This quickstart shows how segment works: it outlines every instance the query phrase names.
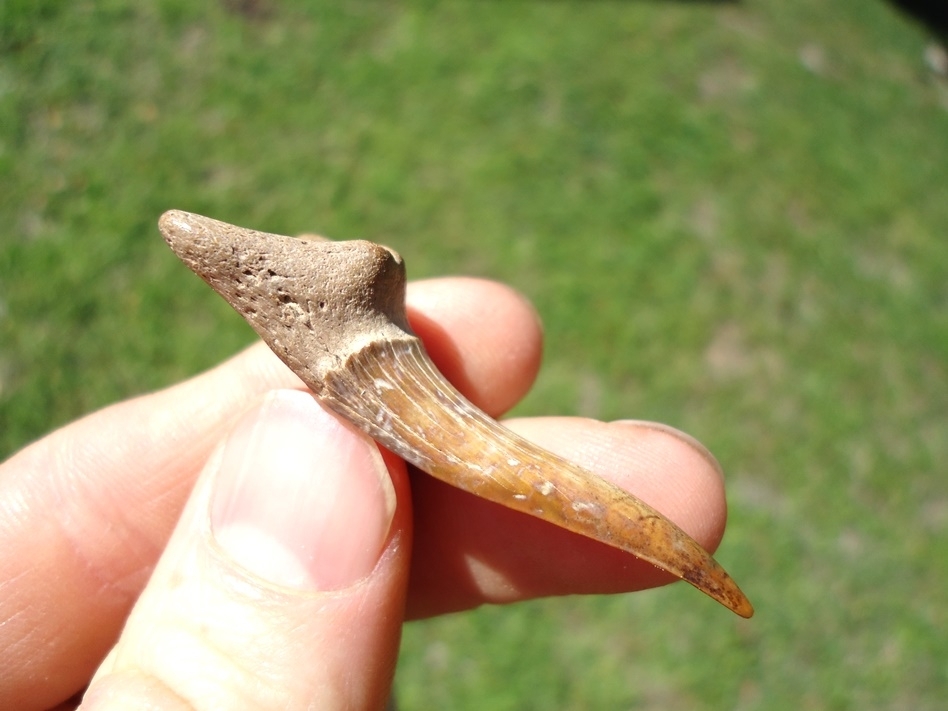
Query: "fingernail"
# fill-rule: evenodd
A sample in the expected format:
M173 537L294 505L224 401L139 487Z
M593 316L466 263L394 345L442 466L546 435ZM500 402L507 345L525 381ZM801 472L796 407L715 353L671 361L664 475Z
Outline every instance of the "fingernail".
M691 447L705 459L723 479L724 474L723 469L716 458L700 441L688 434L676 428L662 423L631 419L614 420L614 424L625 424L650 429L670 435L678 439Z
M222 549L247 570L275 584L303 590L336 590L350 586L373 571L386 542L395 508L395 492L377 445L322 408L308 393L282 389L269 394L263 403L243 418L228 437L214 484L210 512L213 535Z

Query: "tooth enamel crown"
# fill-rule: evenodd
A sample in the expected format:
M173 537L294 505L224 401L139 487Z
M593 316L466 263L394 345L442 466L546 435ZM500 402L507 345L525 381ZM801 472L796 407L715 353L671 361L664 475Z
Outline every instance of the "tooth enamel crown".
M161 217L159 228L172 250L241 314L268 345L298 375L322 403L357 426L387 448L429 474L476 495L625 550L686 581L745 618L754 613L750 603L727 573L699 544L656 510L596 475L529 442L496 422L464 398L431 363L420 340L410 330L405 311L405 268L395 251L368 241L333 242L321 239L300 239L253 231L185 212L169 211Z

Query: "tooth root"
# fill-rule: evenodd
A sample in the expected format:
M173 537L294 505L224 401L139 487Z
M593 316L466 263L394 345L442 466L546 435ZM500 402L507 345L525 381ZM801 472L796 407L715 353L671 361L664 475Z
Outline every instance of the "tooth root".
M726 572L699 544L657 511L601 478L525 440L497 423L461 396L432 365L420 341L410 331L404 309L404 265L394 251L365 241L341 242L302 240L250 230L185 212L169 211L158 222L161 232L175 253L238 311L270 347L325 404L397 454L429 474L476 495L626 551L686 581L744 617L753 615L750 603Z
M634 554L689 583L743 617L750 617L753 611L749 601L726 572L696 541L656 510L602 478L530 442L499 424L464 398L432 364L419 340L411 338L396 342L376 343L353 355L339 369L328 373L320 399L389 449L427 473L468 492Z

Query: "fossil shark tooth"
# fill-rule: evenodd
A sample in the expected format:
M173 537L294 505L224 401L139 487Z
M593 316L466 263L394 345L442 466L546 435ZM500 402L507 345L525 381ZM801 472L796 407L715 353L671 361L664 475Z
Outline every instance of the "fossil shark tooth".
M438 371L409 327L404 307L405 271L401 258L391 249L366 241L335 242L321 239L300 239L253 231L185 212L169 211L161 217L159 228L172 250L241 314L268 345L299 376L321 402L417 468L463 490L629 552L687 582L745 618L754 614L750 602L723 568L691 537L653 508L595 474L541 448L500 425L461 395Z

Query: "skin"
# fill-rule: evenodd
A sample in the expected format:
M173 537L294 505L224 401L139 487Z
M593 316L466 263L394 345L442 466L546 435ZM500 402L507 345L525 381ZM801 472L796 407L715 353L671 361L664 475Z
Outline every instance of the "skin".
M213 693L170 668L166 660L186 656L201 641L191 636L165 644L160 660L143 658L143 629L163 629L169 609L161 605L182 581L174 579L171 563L155 569L163 551L168 560L195 545L189 535L214 482L206 471L222 441L274 389L302 389L302 383L260 343L212 370L166 390L114 405L57 431L19 452L0 467L0 708L50 709L83 689L104 662L84 708L122 708L123 702L152 703L158 708L213 708L214 693L244 688L253 662L239 636L215 647L223 662ZM401 620L550 595L631 591L668 583L668 576L627 554L477 498L408 469L396 457L384 457L397 505L376 566L355 584L331 596L337 607L260 584L261 595L320 622L301 649L329 659L360 631L366 662L360 679L315 678L300 692L299 704L317 698L316 707L373 708L386 698ZM493 282L455 278L419 282L408 287L409 319L440 370L473 402L492 416L501 416L529 390L539 367L543 336L534 310L518 293ZM726 513L721 472L706 451L687 437L657 424L626 422L609 424L574 418L534 418L506 423L521 434L601 475L660 510L712 552L723 534ZM233 708L289 708L288 699L235 699ZM301 679L314 665L296 669L290 657L273 678ZM365 691L349 699L334 684ZM373 608L387 613L373 619Z

